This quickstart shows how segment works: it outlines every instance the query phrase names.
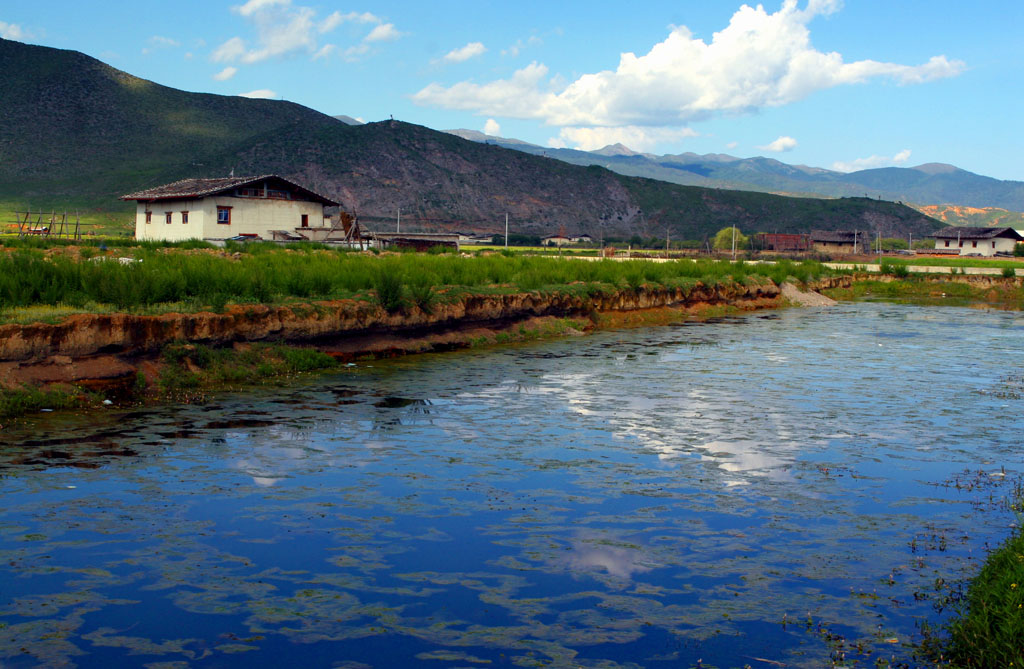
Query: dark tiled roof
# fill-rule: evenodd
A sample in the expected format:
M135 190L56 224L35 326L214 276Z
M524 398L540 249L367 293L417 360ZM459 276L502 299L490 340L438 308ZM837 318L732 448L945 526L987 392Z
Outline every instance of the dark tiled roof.
M953 239L968 240L991 239L1001 237L1009 238L1019 241L1024 240L1024 238L1012 228L1008 227L983 227L951 226L938 231L928 236L937 239Z
M165 185L125 195L119 199L126 200L165 200L199 198L214 195L242 187L248 186L268 180L275 180L285 183L315 201L320 202L328 206L337 206L338 203L288 180L276 175L262 175L258 176L196 179L185 179Z
M853 244L855 241L862 242L866 241L864 232L846 231L812 231L810 236L812 242L829 243L848 243Z

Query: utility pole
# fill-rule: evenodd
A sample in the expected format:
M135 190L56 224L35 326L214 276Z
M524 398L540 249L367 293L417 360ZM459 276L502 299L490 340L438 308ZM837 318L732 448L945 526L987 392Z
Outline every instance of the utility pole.
M735 224L732 227L732 261L735 262L736 258L736 234L737 230Z
M508 214L506 211L505 218L505 243L504 245L507 250L509 241L508 238L509 233L508 228Z
M396 234L401 232L400 231L400 226L401 210L399 206L397 213L396 230Z

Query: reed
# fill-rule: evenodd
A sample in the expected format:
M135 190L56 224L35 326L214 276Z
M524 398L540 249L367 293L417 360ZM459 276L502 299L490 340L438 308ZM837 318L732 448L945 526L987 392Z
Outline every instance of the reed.
M419 307L429 307L440 289L523 291L557 291L578 283L621 288L648 285L675 286L700 281L711 284L728 281L746 282L755 277L805 282L828 273L820 263L784 261L774 265L757 265L708 260L653 263L641 260L586 262L548 257L491 255L467 258L450 254L369 254L304 247L300 252L271 245L245 244L242 252L228 253L141 246L132 249L129 257L118 259L105 254L88 258L56 253L47 256L39 249L19 248L0 254L0 308L5 310L43 305L81 308L87 304L110 305L125 312L174 303L219 309L229 302L268 303L291 298L318 299L374 295L384 309L397 310L407 303L408 292Z

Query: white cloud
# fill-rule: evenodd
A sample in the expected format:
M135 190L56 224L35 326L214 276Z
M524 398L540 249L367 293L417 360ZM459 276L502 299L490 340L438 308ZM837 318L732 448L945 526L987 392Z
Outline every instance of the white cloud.
M734 148L738 147L739 143L735 141L733 141L726 144L726 148L731 150L732 149L736 149Z
M343 55L344 59L350 62L358 60L362 56L367 54L370 49L369 45L364 43L347 48Z
M698 136L697 132L690 128L659 128L631 126L621 127L568 127L561 130L559 139L562 146L569 145L584 151L591 151L615 144L622 144L635 151L646 152L654 149L660 144L679 141L683 139ZM552 139L547 144L552 145Z
M227 63L254 64L271 58L284 57L305 52L314 60L324 58L336 49L336 45L319 45L319 37L334 30L344 23L377 24L364 39L362 43L391 41L403 36L393 25L368 12L351 12L346 14L336 11L322 19L318 18L316 10L309 7L293 5L292 0L250 0L243 4L232 8L233 12L243 17L255 28L256 37L252 46L240 37L233 37L216 48L211 57L212 62ZM357 50L349 49L349 58L357 54Z
M277 94L273 90L267 89L259 89L244 93L237 94L242 97L257 99L272 99L277 98Z
M788 136L781 136L772 142L766 145L755 147L761 150L773 152L788 152L795 148L798 144L797 140Z
M238 71L237 68L229 66L225 68L213 76L213 79L219 81L226 81L230 79L236 75Z
M392 22L378 25L372 29L370 33L364 38L364 42L368 43L390 41L398 40L403 34L396 30Z
M224 43L213 52L211 59L214 62L230 62L240 59L245 53L245 45L243 40L238 37L234 37Z
M486 47L480 42L471 42L462 47L452 50L440 59L441 62L448 63L459 63L464 62L474 57L479 56L487 51Z
M289 6L292 0L250 0L244 4L233 8L233 11L243 16L251 16L269 7L278 6Z
M19 41L31 38L31 34L23 29L20 25L7 23L0 20L0 37L12 40L19 40Z
M499 123L493 119L488 119L485 124L483 130L484 134L494 136L500 136L501 129Z
M762 5L739 7L728 24L707 42L694 36L686 26L674 27L665 40L653 46L647 54L622 53L616 69L584 74L566 85L548 77L548 68L537 61L506 78L485 83L461 82L447 87L433 82L412 96L416 104L471 111L478 114L540 120L550 125L578 128L677 127L718 116L751 113L761 108L782 106L835 86L864 83L872 79L887 78L899 84L914 84L957 75L965 69L964 63L937 55L919 67L868 60L845 63L840 53L819 51L812 46L808 24L814 17L839 11L841 0L809 0L801 10L797 0L785 0L778 12L768 13Z
M381 19L373 14L368 12L359 13L357 12L351 12L344 14L336 10L322 22L319 28L321 33L329 32L344 23L349 22L366 24L371 23L378 24L382 23Z
M180 46L181 43L171 38L160 36L151 36L147 42L149 46L142 49L142 53L147 55L159 49L176 47Z
M856 159L849 162L838 161L833 164L832 169L842 172L852 172L867 169L896 166L906 163L909 159L911 155L911 150L905 149L891 157L875 155L865 158Z
M336 45L332 44L327 44L320 49L312 56L312 60L318 60L324 58L326 58L337 49Z
M504 56L516 57L526 48L530 46L536 46L542 44L543 40L536 36L532 36L526 40L519 39L512 45L506 49L502 50L501 54Z

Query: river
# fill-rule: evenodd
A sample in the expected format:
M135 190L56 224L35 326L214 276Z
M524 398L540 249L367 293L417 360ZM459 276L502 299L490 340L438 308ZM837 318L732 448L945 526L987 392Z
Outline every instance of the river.
M641 667L821 666L886 659L911 665L921 622L942 623L958 582L976 570L988 547L1008 536L1014 517L1005 504L1022 472L1024 314L862 302L824 309L790 309L666 327L607 332L537 344L373 362L282 386L217 396L207 404L109 410L101 415L38 415L0 432L0 660L1 666L304 667L490 666Z

